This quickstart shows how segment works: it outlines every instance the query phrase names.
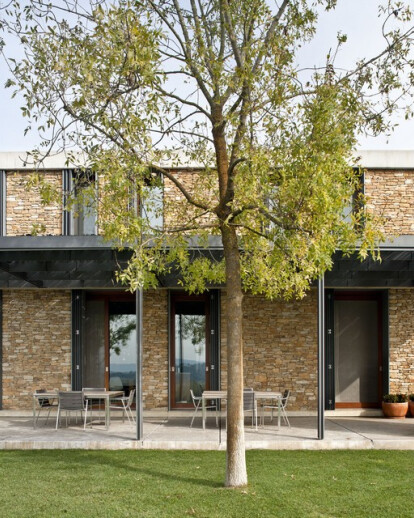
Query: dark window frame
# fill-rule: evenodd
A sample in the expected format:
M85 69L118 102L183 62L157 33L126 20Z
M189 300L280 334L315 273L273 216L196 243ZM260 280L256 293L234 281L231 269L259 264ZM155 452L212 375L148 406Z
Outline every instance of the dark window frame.
M75 236L98 235L97 220L97 215L96 210L94 216L95 218L94 233L90 234L86 234L82 225L85 220L85 216L82 211L79 211L79 215L76 217L73 211L67 209L68 200L72 193L82 186L82 180L83 178L83 183L88 184L92 181L97 186L96 176L89 170L84 171L75 169L66 169L62 171L62 204L63 208L62 229L62 235L67 236Z
M2 170L0 172L0 236L6 236L6 197L7 189L6 191L7 186L6 179L6 171Z

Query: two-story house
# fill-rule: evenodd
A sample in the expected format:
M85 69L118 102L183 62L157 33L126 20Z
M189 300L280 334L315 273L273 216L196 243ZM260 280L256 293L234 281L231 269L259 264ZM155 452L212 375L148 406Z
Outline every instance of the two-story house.
M137 359L136 335L137 331L136 297L117 284L114 272L128 260L129 250L118 252L101 240L93 210L65 210L65 195L78 173L66 165L64 156L47 159L41 174L62 193L62 202L43 205L37 188L25 189L31 166L25 166L19 153L0 153L0 409L28 409L35 389L79 389L85 386L130 389L135 387ZM381 216L387 240L381 246L382 262L344 258L338 251L333 269L325 275L325 401L326 409L378 407L383 394L390 391L414 392L414 151L381 152L361 152L361 164L365 169L363 183L370 209ZM145 409L191 407L190 389L226 387L226 292L218 286L202 295L189 295L179 290L174 277L165 277L157 288L143 292L143 317L137 322L142 328L142 398ZM244 300L244 339L245 385L264 390L291 388L291 409L306 411L316 410L318 395L317 357L318 353L318 298L316 287L301 301L271 301L247 293ZM182 167L181 174L194 182L195 169ZM173 187L165 183L160 196L173 197Z

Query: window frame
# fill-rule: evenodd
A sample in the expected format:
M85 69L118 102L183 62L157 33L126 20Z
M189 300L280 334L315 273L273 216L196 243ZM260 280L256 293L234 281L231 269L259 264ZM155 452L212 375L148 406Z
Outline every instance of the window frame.
M67 236L77 236L98 235L97 211L95 211L95 215L94 234L85 234L84 231L79 232L79 223L84 222L84 215L75 216L72 210L66 209L69 197L74 193L77 188L75 181L76 178L83 174L90 174L91 178L93 178L96 190L98 186L97 180L95 175L89 171L84 172L84 171L72 169L66 169L62 171L62 204L63 208L62 227L62 235Z
M6 170L0 170L0 236L6 236L6 203L7 191L6 174Z

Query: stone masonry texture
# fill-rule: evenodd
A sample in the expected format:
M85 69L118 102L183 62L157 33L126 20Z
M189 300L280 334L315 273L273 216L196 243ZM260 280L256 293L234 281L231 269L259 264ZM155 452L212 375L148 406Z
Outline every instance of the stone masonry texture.
M59 204L43 205L40 194L39 189L35 188L28 190L26 186L30 176L29 172L7 172L6 181L6 235L12 236L25 235L30 235L37 229L37 235L62 235L62 209ZM44 174L46 180L54 188L61 191L62 185L62 172L48 172Z
M71 381L71 291L63 290L44 291L40 290L3 290L3 409L30 409L32 405L32 394L37 389L51 389L69 390Z
M291 390L290 410L315 410L317 403L317 301L316 290L311 290L302 301L271 301L259 296L245 295L243 307L244 361L244 386L260 390ZM222 300L221 329L221 376L222 388L226 387L227 362L226 357L226 302L224 294Z
M143 396L144 408L156 408L168 406L168 290L149 290L144 292L143 315Z
M390 393L414 393L414 294L414 290L402 289L389 289L389 349Z
M365 193L368 199L367 208L382 219L382 230L388 236L407 235L414 234L414 171L409 171L378 170L365 172Z

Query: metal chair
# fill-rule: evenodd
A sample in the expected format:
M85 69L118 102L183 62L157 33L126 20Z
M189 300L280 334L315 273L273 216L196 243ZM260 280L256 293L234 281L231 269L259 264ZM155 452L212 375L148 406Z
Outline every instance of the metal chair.
M290 395L290 390L286 389L284 392L282 397L280 401L280 405L281 414L288 427L290 427L290 423L287 416L286 409ZM271 409L271 422L273 419L273 412L274 410L278 410L279 406L279 405L264 405L263 408L263 426L264 424L264 417L265 419L264 410L267 408Z
M195 418L198 410L200 406L202 400L202 396L195 396L193 391L194 390L190 389L190 393L195 410L191 421L190 427L192 427ZM216 399L211 401L215 401L215 403L213 404L208 405L204 408L209 409L215 409L216 415L216 426L218 426L217 404L217 403Z
M254 390L251 388L247 388L243 390L243 409L244 413L248 412L252 412L252 428L254 425L257 431L257 402L255 396Z
M36 428L40 413L43 409L48 410L47 417L45 425L47 424L50 414L52 408L56 408L58 407L58 403L53 403L50 398L36 398L38 403L38 410L35 421L34 425ZM37 394L42 394L48 392L44 389L39 389L34 391ZM56 400L57 398L58 397L56 393Z
M126 414L130 423L135 423L135 419L131 407L133 403L135 393L135 389L131 389L129 396L118 397L110 400L110 403L115 402L121 403L123 406L113 404L115 405L110 404L109 409L123 410L123 423Z
M89 406L90 408L90 417L92 421L93 409L93 405L95 401L99 401L98 415L100 418L101 404L101 400L99 399L94 399L94 400L87 398L84 397L85 403L85 412L84 429L86 428L87 414L89 410ZM85 394L93 392L106 392L106 388L98 387L100 388L87 387L82 389L83 394L85 397Z
M62 411L66 411L66 426L68 426L68 413L73 411L81 413L81 418L84 411L85 411L85 407L84 396L82 391L59 391L58 395L59 399L58 409L56 423L56 428L57 430L60 422L60 415ZM77 421L77 414L76 416L76 423Z

